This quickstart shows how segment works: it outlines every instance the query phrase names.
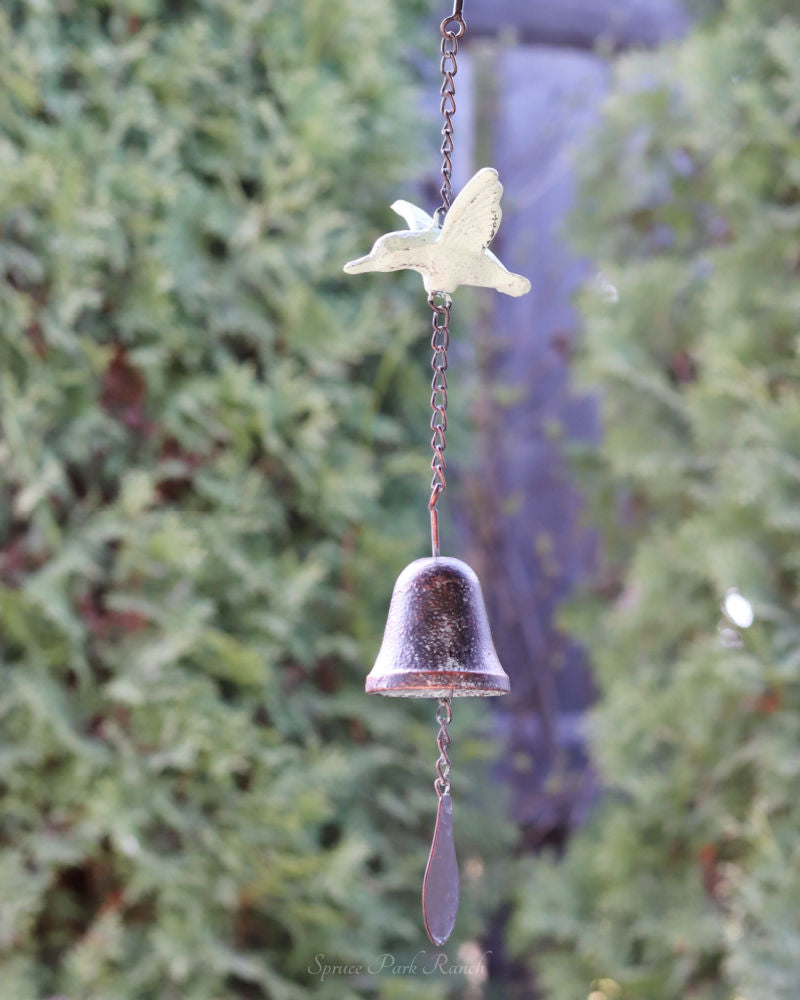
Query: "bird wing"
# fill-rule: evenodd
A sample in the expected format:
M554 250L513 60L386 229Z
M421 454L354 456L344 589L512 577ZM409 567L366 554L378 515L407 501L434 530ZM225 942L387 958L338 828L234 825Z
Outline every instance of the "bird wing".
M397 200L391 206L392 210L402 217L406 222L410 230L416 232L432 228L434 224L432 217L416 206L409 202L404 200Z
M453 243L469 251L479 252L485 249L495 236L502 217L500 202L503 190L496 170L492 168L482 168L471 178L456 197L446 215L442 230L441 243Z

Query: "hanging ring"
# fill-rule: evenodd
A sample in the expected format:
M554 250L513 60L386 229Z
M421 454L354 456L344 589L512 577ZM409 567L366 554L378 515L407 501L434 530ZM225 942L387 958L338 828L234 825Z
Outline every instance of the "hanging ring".
M441 23L440 31L444 38L453 39L457 39L462 37L466 30L466 24L464 19L460 13L447 16ZM449 28L452 24L456 25L456 30Z
M464 0L454 0L453 13L441 22L441 32L444 37L458 38L462 37L466 29L466 24L463 17L463 4ZM454 22L457 26L457 30L453 31L448 26Z

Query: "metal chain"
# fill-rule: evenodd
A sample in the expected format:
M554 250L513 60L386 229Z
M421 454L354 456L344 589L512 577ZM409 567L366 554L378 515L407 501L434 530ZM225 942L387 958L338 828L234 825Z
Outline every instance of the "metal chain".
M451 696L438 699L436 714L436 720L439 725L439 730L437 736L437 743L439 750L439 757L436 764L437 776L434 785L439 797L449 793L450 787L449 775L451 768L451 764L447 752L451 739L447 726L452 722Z
M445 121L441 130L442 138L441 151L443 159L441 168L442 184L440 191L442 202L436 213L439 225L443 225L444 217L451 204L452 198L451 180L452 174L453 133L454 129L452 119L456 111L454 78L457 72L457 64L458 40L465 34L466 24L462 15L463 0L455 0L453 14L441 21L441 58L440 67L443 78L440 90L441 98L441 113Z
M440 554L438 515L437 507L439 496L446 488L445 461L447 418L447 350L449 346L449 335L451 300L445 293L430 293L427 299L432 311L431 362L433 373L431 384L431 406L432 412L430 427L432 431L431 446L433 453L431 464L433 472L431 483L431 493L428 506L431 520L432 555L437 558Z
M437 558L440 554L439 526L437 505L439 496L446 488L444 452L446 448L447 409L447 350L449 346L450 312L452 303L449 294L433 290L427 297L432 313L432 335L431 340L433 377L431 384L431 403L432 415L430 425L433 435L431 441L433 455L431 466L433 473L429 503L432 555ZM452 203L453 116L456 110L454 78L457 72L458 40L465 34L466 26L462 13L463 0L454 0L453 13L441 22L441 58L440 67L443 79L441 86L441 111L443 118L441 153L443 158L441 168L442 184L440 191L442 202L435 214L439 226L443 225L444 219Z

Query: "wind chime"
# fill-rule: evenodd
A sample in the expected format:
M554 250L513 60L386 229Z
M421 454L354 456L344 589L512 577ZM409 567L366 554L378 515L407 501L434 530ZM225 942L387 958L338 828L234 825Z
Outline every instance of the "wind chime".
M441 109L443 120L441 204L432 216L406 201L397 201L390 207L406 221L407 228L381 236L367 255L344 265L348 274L411 269L421 273L432 317L431 447L433 451L431 492L429 502L432 556L415 560L403 570L394 586L382 645L365 685L367 693L398 697L437 698L438 756L434 786L439 800L431 848L423 880L422 904L425 927L431 941L438 946L448 939L455 923L459 899L459 875L455 851L448 748L450 744L451 702L454 697L496 696L507 693L511 687L494 648L480 584L475 573L465 562L440 555L438 500L446 487L447 369L452 293L461 285L489 287L516 297L530 290L528 279L508 271L487 248L500 226L502 189L496 169L479 169L453 201L451 183L458 43L466 31L462 0L456 0L452 14L441 23Z

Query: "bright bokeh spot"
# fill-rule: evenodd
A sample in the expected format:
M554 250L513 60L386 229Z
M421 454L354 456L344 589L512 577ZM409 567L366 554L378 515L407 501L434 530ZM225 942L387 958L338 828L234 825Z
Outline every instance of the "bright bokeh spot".
M728 591L723 603L723 610L726 616L733 624L742 629L747 629L753 624L754 618L754 613L751 603L737 590L734 588Z

